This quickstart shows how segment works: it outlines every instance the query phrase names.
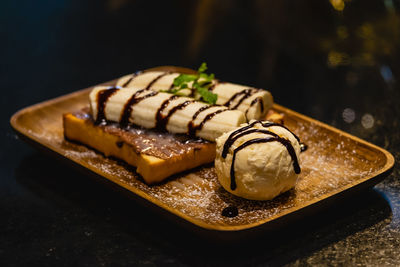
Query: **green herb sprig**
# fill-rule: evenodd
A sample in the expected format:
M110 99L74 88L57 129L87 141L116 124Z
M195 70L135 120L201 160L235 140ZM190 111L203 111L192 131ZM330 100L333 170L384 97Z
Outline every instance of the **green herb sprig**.
M214 74L206 74L205 72L207 69L207 65L204 61L198 69L197 74L181 74L177 77L174 80L172 89L164 91L172 94L179 95L184 95L181 91L185 89L189 89L194 90L201 96L201 100L210 104L215 104L218 98L218 95L211 92L209 89L212 85L212 82L215 77ZM189 82L193 82L190 88L189 86Z

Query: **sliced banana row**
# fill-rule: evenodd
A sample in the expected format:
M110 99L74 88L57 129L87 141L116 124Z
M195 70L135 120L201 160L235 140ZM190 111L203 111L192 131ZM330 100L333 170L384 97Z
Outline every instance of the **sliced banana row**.
M147 89L131 87L129 88L98 86L94 88L91 92L89 96L92 114L96 121L103 119L120 123L129 122L145 128L157 128L168 131L172 133L181 133L193 135L211 141L215 141L215 139L225 132L230 131L246 121L243 111L231 110L224 106L211 106L199 101L196 101L192 98L174 96L168 93L158 92Z
M267 90L253 88L246 86L240 85L214 80L211 88L212 92L218 95L218 99L216 104L225 106L231 109L236 109L244 112L247 120L256 119L256 120L264 118L270 108L272 107L273 101L272 95ZM171 89L175 78L181 74L177 73L155 71L144 72L123 76L117 82L117 86L139 88L146 88L158 91ZM185 95L193 97L199 101L201 95L193 94L190 89L181 91Z

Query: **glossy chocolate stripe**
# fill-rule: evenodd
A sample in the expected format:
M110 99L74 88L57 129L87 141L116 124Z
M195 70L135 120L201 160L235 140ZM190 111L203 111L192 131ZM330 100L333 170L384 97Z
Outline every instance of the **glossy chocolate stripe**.
M134 105L147 98L154 96L158 94L158 92L151 92L141 97L137 97L143 92L148 90L145 88L146 89L142 89L135 92L126 103L121 113L120 121L120 125L123 127L127 126L129 122L129 119L131 115L132 111Z
M115 87L110 87L110 88L103 90L99 91L97 94L97 117L95 123L96 124L98 124L106 120L105 109L106 103L109 98L110 97L120 89Z
M243 94L245 94L245 92L249 89L245 89L241 91L237 93L236 93L233 95L231 97L228 101L223 104L225 106L230 107L231 103L239 96Z
M264 103L263 98L259 97L258 99L260 100L258 102L260 103L260 107L262 114L264 111Z
M192 119L188 124L188 134L191 136L195 136L196 132L196 127L194 126L194 122L200 113L212 107L214 107L210 105L207 105L200 108L200 109L196 111L192 117Z
M236 135L231 138L228 138L224 144L223 150L221 154L222 158L226 158L227 154L229 151L229 149L237 139L245 135L253 133L262 133L271 135L275 137L279 137L277 134L270 131L261 129L254 128L246 131L244 131Z
M207 89L212 92L213 92L213 91L218 84L220 84L220 81L219 80L215 80L213 84Z
M292 132L286 127L281 124L276 123L272 122L268 122L264 123L261 121L255 121L244 127L242 127L232 132L229 136L227 140L231 139L232 138L237 134L247 130L248 129L252 128L255 124L260 124L265 128L274 126L281 127L285 129L291 133L296 139L296 140L300 142L300 141L299 137Z
M253 144L260 143L274 142L275 141L279 142L286 147L287 150L293 161L293 167L296 174L299 174L301 171L295 151L290 141L280 137L270 137L268 138L258 138L252 139L244 143L234 150L232 160L230 172L231 183L230 186L231 190L235 190L237 186L235 176L234 164L235 164L236 155L239 151L248 146Z
M221 109L219 110L218 110L214 112L207 115L199 125L195 126L194 125L192 132L193 130L194 134L199 130L201 130L206 122L210 120L215 116L218 114L226 111L230 109Z
M269 127L274 126L281 127L285 129L293 135L298 142L300 142L300 138L295 134L288 129L288 128L283 125L278 123L268 122L266 123L262 123L262 126L265 127Z
M176 111L184 108L188 105L192 103L196 102L196 100L188 100L174 107L168 112L167 116L163 117L161 116L157 122L156 120L156 127L160 130L166 130L166 127L170 118Z
M164 118L162 114L162 113L172 100L173 100L179 97L175 95L173 95L168 98L169 99L164 100L159 109L157 110L155 118L156 124L155 128L161 128L159 124Z
M236 105L231 108L232 109L236 109L240 106L243 101L249 97L254 94L254 90L250 89L247 89L244 94L242 98L240 99Z
M300 151L303 152L304 152L308 149L308 145L304 143L301 142L300 145Z
M136 77L143 72L139 71L137 72L136 72L133 74L132 75L122 86L123 87L125 87L129 85L135 77Z
M288 128L283 125L278 123L270 122L254 121L256 122L251 123L250 125L254 126L257 123L262 123L260 124L264 127L269 127L274 126L281 127L285 129L291 133L295 138L298 142L300 142L300 138L295 134L288 129Z
M231 98L224 104L223 105L228 107L232 109L236 109L242 102L256 92L251 88L247 88L231 96ZM230 107L233 102L237 97L241 96L242 94L243 96L234 107Z
M169 74L170 74L170 72L167 72L163 73L154 78L146 87L147 90L149 90L154 84L156 82L163 77Z
M258 103L260 104L261 113L265 112L264 111L264 105L262 97L255 97L257 98L253 99L246 111L245 114L245 115L247 119L247 114L251 107Z

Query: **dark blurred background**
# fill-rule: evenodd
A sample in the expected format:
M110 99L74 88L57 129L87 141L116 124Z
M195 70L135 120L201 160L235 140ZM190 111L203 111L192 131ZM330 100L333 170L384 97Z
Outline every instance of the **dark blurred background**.
M191 265L190 256L208 264L221 262L196 256L196 252L176 241L171 245L171 238L156 231L158 218L113 193L49 158L34 151L15 136L8 123L10 116L20 108L140 70L161 65L173 65L197 68L204 60L219 79L264 88L271 91L277 103L344 130L387 149L400 161L400 87L400 0L299 0L217 1L207 0L187 1L103 0L81 1L73 0L13 1L8 0L0 2L1 93L0 102L1 134L0 175L0 263L4 260L3 266L38 263L42 266L63 262L66 266L81 263L92 265L113 264L118 257L118 264L166 264ZM329 260L339 264L384 265L399 262L400 219L400 194L399 171L397 163L393 174L372 191L346 205L329 211L329 219L314 223L308 234L297 234L296 242L286 241L266 255L258 258L250 252L241 260L233 259L230 264L251 263L255 265L316 264ZM126 214L126 209L145 214L139 221ZM125 221L133 226L127 228Z
M399 98L399 87L396 81L400 76L400 19L399 14L400 2L395 0L369 1L332 0L284 1L214 1L210 0L190 1L141 1L135 0L77 1L3 1L1 9L1 32L3 37L1 53L3 90L10 98L2 97L2 101L15 101L15 106L2 114L14 112L17 108L118 77L139 70L161 65L174 65L196 68L204 61L208 62L209 68L219 79L265 88L271 91L278 103L344 129L356 131L357 135L368 138L378 125L396 126L386 122L392 114L382 112L382 107L389 105L398 111L399 107L390 103L394 97ZM372 127L362 127L362 117L368 122L375 121ZM351 117L343 124L343 112L346 108Z

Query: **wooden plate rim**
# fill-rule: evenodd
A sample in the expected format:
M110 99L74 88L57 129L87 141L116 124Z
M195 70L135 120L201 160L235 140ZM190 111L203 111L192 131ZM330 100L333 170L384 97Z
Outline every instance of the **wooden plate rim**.
M52 146L29 132L28 130L18 123L18 119L22 116L30 112L50 105L59 103L67 99L87 93L92 87L84 89L58 97L29 106L18 111L10 118L10 123L13 129L18 133L49 150L57 153L67 159L86 168L92 172L105 178L146 200L159 207L195 225L208 230L225 231L237 231L257 227L282 217L291 213L296 212L315 204L321 201L348 190L371 179L386 176L390 173L393 168L395 160L392 154L388 151L373 144L336 128L287 108L277 104L273 104L273 108L279 111L292 114L294 117L298 117L303 120L311 122L321 127L353 140L366 146L381 152L385 155L386 161L385 165L381 168L377 174L373 175L369 175L345 186L332 191L310 201L304 202L303 205L290 208L274 216L252 223L236 226L228 226L208 224L198 219L193 218L169 206L157 199L152 197L144 192L135 187L131 187L124 183L104 173L102 173L96 168L87 164L82 160L76 159L65 154L62 150ZM146 71L155 70L175 70L189 73L194 71L186 68L170 66L162 66L146 70ZM100 84L101 85L110 84L116 80Z

